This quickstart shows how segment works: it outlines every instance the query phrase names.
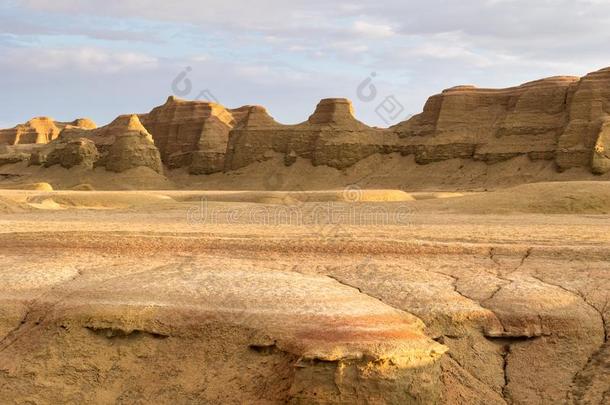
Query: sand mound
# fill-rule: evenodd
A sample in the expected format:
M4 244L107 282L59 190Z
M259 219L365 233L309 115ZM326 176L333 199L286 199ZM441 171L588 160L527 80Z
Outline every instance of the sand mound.
M21 189L24 184L46 182L52 184L55 190L69 190L86 184L92 188L86 187L86 191L99 190L168 190L175 189L175 185L164 176L147 167L142 166L129 169L121 173L110 172L102 167L97 167L92 170L81 166L77 166L67 169L59 165L52 166L47 168L40 166L30 166L23 162L2 167L0 174L0 189Z
M555 183L541 183L521 185L505 190L478 194L445 200L427 201L422 203L429 203L431 208L447 209L463 213L484 214L500 214L523 213L550 214L610 214L610 182L557 182Z
M27 198L28 204L36 208L47 209L124 209L135 208L152 205L157 206L168 203L175 202L172 198L165 195L142 192L79 192L68 191L46 194L35 195Z
M464 193L450 192L418 192L410 194L417 200L422 200L441 199L461 197L465 195Z
M27 184L20 187L20 189L25 190L47 191L53 191L53 187L48 183L42 182L41 183L37 183Z
M351 189L349 188L344 190L312 191L239 191L235 192L219 191L177 193L174 198L181 201L197 201L204 200L216 202L234 202L249 203L272 204L287 204L327 202L387 202L414 201L415 199L409 194L399 190L369 190Z
M77 191L93 191L96 189L91 185L86 183L84 184L80 184L73 187L72 186L72 190Z
M38 209L43 210L58 210L67 209L65 207L55 201L51 198L36 198L31 200L33 202L28 202L28 206Z

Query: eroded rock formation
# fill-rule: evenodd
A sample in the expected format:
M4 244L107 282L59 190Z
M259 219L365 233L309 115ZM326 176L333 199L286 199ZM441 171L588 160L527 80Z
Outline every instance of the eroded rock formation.
M50 147L34 153L32 159L32 164L41 164L48 167L58 164L67 169L77 166L81 166L89 168L93 168L94 164L99 158L99 154L94 142L86 138L78 138L51 143Z
M592 169L595 174L603 174L610 171L610 118L606 118L601 126L601 128L594 149L592 163Z
M283 154L286 167L294 164L299 158L309 160L315 166L327 166L343 170L374 154L400 153L405 156L413 155L418 165L454 159L485 162L492 164L526 155L531 161L542 160L555 162L558 172L573 168L585 168L598 175L610 171L608 146L610 111L610 67L583 77L553 77L506 89L480 89L473 86L453 87L429 98L421 114L388 129L371 128L355 119L350 101L346 99L323 99L308 120L298 125L283 125L277 122L261 106L246 106L235 109L228 109L216 103L180 100L172 96L165 104L135 118L121 117L107 127L86 131L94 125L88 120L75 121L69 125L55 122L46 118L39 118L10 130L0 131L0 144L48 143L62 134L85 134L104 150L101 155L110 170L123 170L130 166L148 166L157 171L161 170L156 150L148 141L152 138L163 163L169 169L186 168L190 174L208 174L239 169ZM137 128L119 127L121 120L138 120ZM3 156L2 162L15 162L22 158L16 156ZM128 131L129 137L116 136L116 131Z
M219 104L195 101L190 102L169 97L165 104L152 110L149 114L145 114L140 116L144 125L153 136L155 144L159 149L164 163L170 168L190 166L192 174L207 174L223 170L228 138L230 132L240 115L241 110L229 110Z
M575 167L586 167L590 165L595 146L600 134L602 125L610 116L610 67L596 72L589 74L571 86L566 98L569 122L565 129L558 139L557 162L559 168L564 169Z
M354 118L351 102L346 99L325 99L320 102L315 111L306 122L296 125L283 125L276 122L260 107L251 107L248 112L248 118L240 123L231 133L224 170L235 170L255 162L265 160L277 153L285 154L285 163L290 166L298 157L311 160L314 165L325 165L340 169L350 166L365 157L374 153L383 151L384 132L369 127Z
M145 125L152 134L166 164L172 168L189 166L192 175L235 170L272 157L277 153L284 154L286 165L291 165L299 158L308 159L316 166L325 165L339 169L344 169L373 154L398 152L404 155L414 155L417 163L422 164L457 158L485 162L491 164L526 155L531 161L542 160L555 161L559 172L574 167L588 168L595 173L605 173L604 122L608 119L610 108L610 68L583 77L553 77L506 89L480 89L473 86L458 86L431 97L427 102L422 113L389 129L372 128L354 119L351 103L345 99L323 99L309 120L297 125L283 125L276 122L263 107L251 106L230 110L213 103L183 101L172 98L143 118Z
M152 137L142 125L137 115L125 115L117 118L110 125L91 130L69 126L62 131L58 139L34 152L30 160L31 164L41 164L48 167L57 164L70 168L78 165L87 167L100 166L105 167L108 171L123 172L134 167L145 166L161 173L163 169L158 149L154 145Z
M480 89L470 86L462 86L449 89L429 99L423 113L392 128L407 145L401 152L414 153L418 162L424 163L455 158L475 159L493 163L521 155L527 155L532 159L554 159L557 141L568 121L568 113L565 102L570 85L578 82L578 78L558 77L525 84L519 87L499 90Z
M23 124L20 124L13 128L9 129L0 129L0 145L5 144L11 145L26 144L46 144L57 138L62 130L69 126L87 129L92 129L96 128L96 124L92 121L88 119L77 119L69 123L55 121L51 118L47 117L37 117Z

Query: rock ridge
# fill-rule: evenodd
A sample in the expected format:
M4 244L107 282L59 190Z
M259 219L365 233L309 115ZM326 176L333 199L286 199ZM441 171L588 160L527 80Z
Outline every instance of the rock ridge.
M524 156L531 161L553 161L557 172L579 167L599 176L610 171L610 67L581 77L555 76L503 89L488 89L467 85L451 87L427 99L422 112L403 122L385 129L371 127L355 119L352 103L346 98L330 98L321 100L312 115L304 122L294 125L279 124L262 106L251 105L230 109L216 103L204 101L189 101L170 96L164 104L145 114L122 116L107 126L98 128L89 120L83 119L68 123L59 123L49 118L36 118L12 129L0 130L0 163L7 164L27 160L30 145L44 145L58 140L83 136L93 141L107 158L111 169L122 170L130 166L149 166L160 173L163 165L170 169L185 169L192 175L203 175L233 171L283 155L285 166L291 166L299 159L309 160L314 166L328 166L343 171L371 155L396 153L412 157L420 165L455 159L493 164ZM128 142L117 131L131 134ZM111 153L109 144L121 144ZM117 152L117 148L122 150L131 148L129 153ZM123 162L116 164L111 161L117 158ZM132 148L127 143L141 146Z

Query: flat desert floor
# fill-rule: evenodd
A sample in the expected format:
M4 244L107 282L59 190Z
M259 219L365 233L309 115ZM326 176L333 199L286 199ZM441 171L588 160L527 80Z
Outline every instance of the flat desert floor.
M0 402L26 404L86 403L377 403L516 404L610 403L610 182L573 182L533 184L487 193L407 193L399 191L354 189L308 192L259 192L135 191L131 192L2 190L0 196Z

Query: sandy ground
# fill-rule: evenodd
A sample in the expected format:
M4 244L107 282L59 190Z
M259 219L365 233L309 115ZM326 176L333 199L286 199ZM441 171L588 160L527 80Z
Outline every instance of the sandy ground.
M121 173L110 172L100 168L90 169L79 167L65 169L58 165L46 168L25 163L9 164L0 167L0 189L19 189L34 183L47 182L56 190L170 190L252 190L309 192L313 190L341 189L348 185L354 184L366 189L375 188L419 192L491 191L528 183L579 181L610 181L610 173L601 176L591 174L588 169L576 168L559 173L553 161L532 161L524 156L493 164L468 160L455 159L422 165L416 163L413 157L394 153L386 155L373 155L344 170L339 170L325 166L314 166L307 160L299 159L290 167L285 167L283 155L277 154L268 160L255 163L238 170L204 176L192 176L185 169L165 170L165 174L160 174L146 167L137 167Z
M495 192L420 192L351 189L310 192L134 191L129 192L9 190L0 191L0 397L6 403L380 403L513 404L610 403L610 231L610 185L607 181L529 184Z

